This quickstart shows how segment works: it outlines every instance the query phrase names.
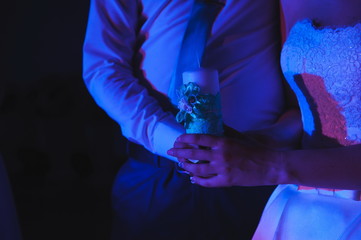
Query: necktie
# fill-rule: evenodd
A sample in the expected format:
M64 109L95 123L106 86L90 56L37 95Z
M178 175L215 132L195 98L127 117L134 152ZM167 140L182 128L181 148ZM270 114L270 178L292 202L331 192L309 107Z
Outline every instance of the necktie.
M194 0L194 1L190 17L182 42L177 64L171 80L170 89L169 87L168 95L173 105L177 105L178 97L177 92L183 84L182 75L184 71L193 71L201 68L203 56L207 41L212 29L213 23L224 4L225 0Z

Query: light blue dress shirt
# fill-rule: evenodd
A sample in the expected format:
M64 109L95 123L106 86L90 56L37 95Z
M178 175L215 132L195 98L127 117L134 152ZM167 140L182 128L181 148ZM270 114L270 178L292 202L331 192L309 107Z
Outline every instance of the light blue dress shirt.
M167 93L192 5L192 1L178 0L92 0L86 36L84 44L84 67L83 76L90 92L99 106L120 125L123 135L131 141L142 145L155 154L175 160L165 153L172 146L176 138L184 132L182 125L177 123L173 114L162 109L159 100L153 96L152 91L163 95ZM279 64L280 33L278 24L279 18L278 0L229 0L215 21L210 39L206 48L204 66L217 69L219 73L221 92L223 121L229 126L239 131L260 129L269 126L276 121L283 109L283 100L282 79ZM135 72L141 72L151 90L146 88Z

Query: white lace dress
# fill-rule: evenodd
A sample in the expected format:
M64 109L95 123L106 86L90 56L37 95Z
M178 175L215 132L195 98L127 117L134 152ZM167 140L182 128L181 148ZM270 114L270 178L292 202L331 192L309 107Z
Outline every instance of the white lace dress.
M287 80L298 99L302 114L305 136L303 144L305 148L324 148L351 145L361 143L361 24L340 28L315 28L311 20L304 20L295 24L291 31L282 51L281 60L282 69ZM361 240L361 192L352 190L324 189L292 185L279 185L268 202L259 225L253 239L258 240L271 239L294 240ZM361 161L361 156L354 157Z

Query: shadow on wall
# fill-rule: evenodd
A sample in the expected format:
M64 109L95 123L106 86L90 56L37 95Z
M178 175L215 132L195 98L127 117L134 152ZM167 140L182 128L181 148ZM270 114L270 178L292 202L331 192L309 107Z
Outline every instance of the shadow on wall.
M25 90L10 84L1 88L0 99L0 151L4 158L12 185L20 223L22 229L24 240L31 239L107 239L109 235L111 218L110 203L110 195L112 182L115 174L125 159L125 140L122 136L118 125L105 114L93 101L85 88L81 76L50 75L40 80Z

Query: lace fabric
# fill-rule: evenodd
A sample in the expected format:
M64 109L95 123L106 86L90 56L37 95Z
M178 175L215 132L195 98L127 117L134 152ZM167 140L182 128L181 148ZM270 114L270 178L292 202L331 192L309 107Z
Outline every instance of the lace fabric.
M311 20L307 19L296 23L291 30L288 38L283 47L281 58L281 65L286 79L297 96L302 114L305 133L304 148L323 148L353 145L361 142L361 23L355 25L336 28L327 27L321 28L316 28ZM361 200L359 191L312 188L299 186L299 191L358 200Z
M329 147L361 143L361 23L351 26L336 28L324 27L326 28L316 28L313 24L311 20L307 19L299 22L292 28L288 38L283 47L281 58L281 65L285 76L291 87L295 92L299 101L301 110L303 115L304 127L307 134L305 141L305 147Z

